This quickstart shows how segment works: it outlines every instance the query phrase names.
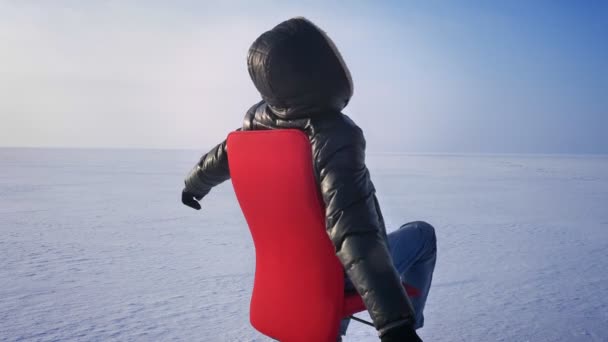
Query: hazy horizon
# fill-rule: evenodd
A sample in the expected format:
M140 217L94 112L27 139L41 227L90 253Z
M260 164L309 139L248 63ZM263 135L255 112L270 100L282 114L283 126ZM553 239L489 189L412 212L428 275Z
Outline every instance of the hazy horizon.
M215 4L188 1L162 2L114 1L87 3L72 1L40 2L0 0L0 148L38 148L167 149L204 151L225 138L228 132L240 126L246 110L260 99L249 78L245 62L247 50L256 37L288 17L305 16L323 28L335 41L352 73L356 93L345 111L364 131L370 152L473 154L608 154L608 23L608 2L590 1L584 3L560 1L489 3L483 1L350 3L348 7L312 1L303 5L273 1L253 4L243 1Z
M511 156L524 157L546 157L550 158L555 157L573 158L595 157L604 158L608 157L608 153L574 153L550 152L546 153L540 152L460 152L454 151L448 152L434 151L388 151L374 150L366 149L366 156L394 155L413 156L432 156L479 157L506 157ZM136 151L149 152L204 153L213 146L181 148L166 147L115 147L93 146L82 147L72 146L0 146L0 150L48 150L55 151L59 150L74 151L105 151L128 152Z

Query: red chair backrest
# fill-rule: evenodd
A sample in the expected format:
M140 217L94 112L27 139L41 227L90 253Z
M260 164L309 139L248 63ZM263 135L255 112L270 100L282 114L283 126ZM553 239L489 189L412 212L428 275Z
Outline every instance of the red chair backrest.
M250 307L250 323L260 332L275 339L285 342L335 342L343 307L343 294L344 288L343 269L325 230L324 206L320 196L314 175L310 142L305 134L298 130L274 130L234 132L228 136L227 146L230 174L236 195L250 230L255 247L256 259L255 277Z

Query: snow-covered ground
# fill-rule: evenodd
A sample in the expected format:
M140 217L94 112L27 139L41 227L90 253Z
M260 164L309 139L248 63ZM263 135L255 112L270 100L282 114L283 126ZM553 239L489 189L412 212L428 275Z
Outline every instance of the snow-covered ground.
M254 266L254 250L229 182L214 190L203 202L203 210L197 212L180 204L183 177L200 155L193 151L14 149L0 149L0 340L165 341L269 341L248 325L248 309ZM426 313L426 325L419 333L427 341L608 341L608 156L405 155L369 155L368 161L390 231L407 221L425 219L436 227L438 238L438 263ZM353 322L345 341L375 341L373 328Z

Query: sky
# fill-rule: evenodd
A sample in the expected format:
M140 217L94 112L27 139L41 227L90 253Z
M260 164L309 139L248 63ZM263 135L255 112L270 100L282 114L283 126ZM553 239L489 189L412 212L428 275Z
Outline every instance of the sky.
M369 151L420 153L534 153L608 154L608 1L348 1L334 2L312 1L61 1L0 0L0 147L71 147L208 149L225 138L228 132L239 127L246 110L260 98L247 74L246 52L258 35L293 16L305 16L325 30L338 46L353 76L355 93L345 112L364 130Z

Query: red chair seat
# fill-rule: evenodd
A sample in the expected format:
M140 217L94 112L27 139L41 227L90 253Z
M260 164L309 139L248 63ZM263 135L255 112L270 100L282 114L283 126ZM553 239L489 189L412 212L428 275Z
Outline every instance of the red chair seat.
M347 317L351 316L356 313L361 312L367 310L360 295L356 292L345 293L343 310L342 313L342 317ZM420 295L419 290L415 288L404 283L403 285L409 297L416 297Z
M325 229L324 205L319 193L313 170L311 146L307 136L299 130L266 130L236 132L229 134L227 142L228 158L231 177L236 196L246 220L255 246L256 267L250 309L250 320L252 325L263 334L284 342L335 342L340 319L366 309L358 293L344 295L344 272Z

